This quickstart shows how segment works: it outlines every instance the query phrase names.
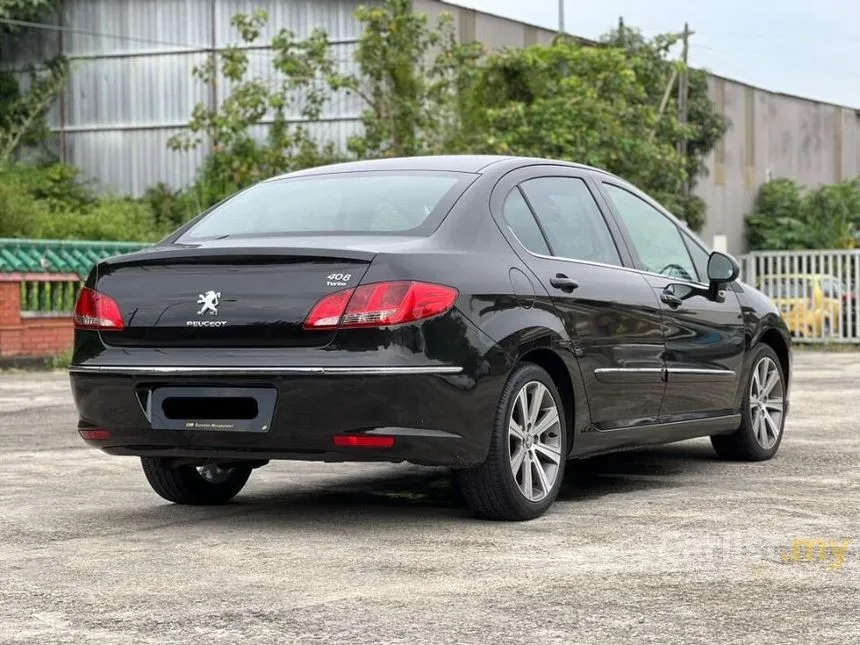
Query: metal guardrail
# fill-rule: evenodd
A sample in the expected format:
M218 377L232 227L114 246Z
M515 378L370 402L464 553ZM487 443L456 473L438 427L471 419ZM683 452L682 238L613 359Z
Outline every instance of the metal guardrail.
M78 279L41 279L39 280L24 280L20 283L21 293L20 299L21 317L26 318L61 316L69 316L74 310L75 303L83 283Z
M81 288L81 281L97 262L108 257L135 251L148 245L141 243L127 242L77 241L12 238L0 238L0 273L20 281L20 300L21 316L25 318L61 316L68 316L73 312L75 303Z
M849 343L860 343L860 309L857 296L860 291L860 250L811 250L807 251L762 251L750 253L740 258L742 281L757 288L770 297L780 309L783 317L797 342L810 343L838 342Z

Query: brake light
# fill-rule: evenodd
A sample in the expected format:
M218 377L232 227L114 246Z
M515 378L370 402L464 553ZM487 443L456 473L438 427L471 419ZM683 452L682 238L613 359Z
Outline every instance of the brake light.
M369 284L330 294L319 300L305 319L304 329L326 329L387 326L417 321L435 316L450 310L458 295L457 289L445 286L411 281L396 281Z
M83 329L105 331L118 331L124 329L124 322L118 305L115 300L97 291L84 287L78 297L74 313L74 325L76 329Z

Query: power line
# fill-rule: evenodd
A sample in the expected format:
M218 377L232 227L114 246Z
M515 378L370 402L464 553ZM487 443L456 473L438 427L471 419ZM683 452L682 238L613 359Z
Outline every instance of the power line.
M30 28L67 33L74 33L83 35L121 40L129 42L138 42L144 44L156 44L174 47L193 49L200 49L205 47L205 45L198 46L138 37L98 32L52 24L5 18L0 18L0 24L6 24L12 26L28 27Z
M192 45L188 44L142 37L130 36L88 30L47 23L36 22L5 18L0 18L0 24L59 32L76 34L122 41L153 45L158 45L182 49L190 53L219 51L225 49L225 46L214 47L210 44ZM247 52L271 57L274 53L271 47L267 45L240 46L240 49ZM334 45L353 44L354 40L334 40L329 43ZM352 59L337 59L337 62L347 62Z

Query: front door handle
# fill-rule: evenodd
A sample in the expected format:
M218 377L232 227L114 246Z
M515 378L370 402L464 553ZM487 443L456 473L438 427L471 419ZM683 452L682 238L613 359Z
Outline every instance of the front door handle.
M579 283L575 280L561 273L559 273L550 279L550 284L554 287L563 291L569 293L579 287Z
M672 293L668 291L663 291L661 294L661 301L666 304L673 309L680 307L682 303L682 299Z

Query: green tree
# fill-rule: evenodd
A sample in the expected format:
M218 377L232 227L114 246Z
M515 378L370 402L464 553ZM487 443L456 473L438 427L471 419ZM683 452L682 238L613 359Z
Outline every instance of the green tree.
M551 44L488 54L479 43L460 44L450 16L444 15L433 26L425 15L413 12L411 0L387 0L355 11L363 30L354 54L358 71L346 74L336 60L326 34L318 30L303 42L283 30L271 42L273 68L260 77L252 75L247 47L231 47L194 72L199 81L212 85L222 75L232 90L219 106L200 104L194 109L189 132L171 140L170 146L183 151L208 143L212 149L192 192L203 207L242 187L270 175L330 161L338 157L330 143L320 146L311 129L333 95L356 95L362 103L361 133L349 138L347 151L357 158L444 153L496 153L558 158L590 164L617 173L651 193L695 229L704 222L703 202L691 194L697 178L705 172L704 159L728 126L708 99L705 75L692 71L688 124L681 126L676 109L664 106L663 98L679 64L668 57L676 37L668 35L645 41L636 30L619 29L598 46L582 45L564 37ZM244 45L257 45L267 18L263 11L251 15L239 14L232 19ZM164 187L151 193L156 211L176 220L175 204L186 203ZM683 159L676 150L680 140L689 142ZM260 139L258 126L267 126L267 140Z
M707 76L703 70L687 68L688 90L686 128L677 127L678 111L676 100L678 80L684 63L671 59L671 52L681 37L677 34L663 34L647 40L638 29L622 25L602 37L601 43L624 49L639 81L646 90L649 104L660 108L668 91L670 99L665 105L656 134L660 139L676 146L683 139L687 142L684 164L685 178L682 185L682 192L665 204L697 231L705 222L705 203L692 192L699 179L707 175L707 157L730 127L730 121L718 112L710 97Z
M482 63L478 80L472 87L464 139L470 151L555 158L574 161L609 170L648 190L669 207L676 206L686 177L684 163L677 153L672 139L681 127L673 115L660 115L658 107L650 101L647 87L643 84L627 51L621 48L584 46L567 39L557 39L552 46L534 46L524 49L510 49L491 55ZM656 136L660 131L672 136Z
M22 72L28 76L28 87L25 91L21 85L21 72L0 71L0 164L8 163L13 154L23 145L38 145L49 135L44 118L45 113L68 79L68 62L62 57L55 57L40 65L31 65ZM43 20L53 12L55 5L51 0L0 0L0 19L6 20L35 22ZM17 38L21 36L22 26L14 23L0 23L0 40L9 51ZM9 63L0 58L0 63Z
M426 15L414 12L411 0L387 0L379 5L358 7L355 14L363 29L355 54L360 73L339 78L340 87L363 98L365 105L362 115L363 132L349 139L349 150L361 158L409 156L444 152L457 143L465 114L464 91L474 83L479 59L486 53L479 43L459 44L451 15L444 12L432 27Z
M753 213L749 214L746 219L748 244L752 250L848 249L856 247L860 230L860 179L852 179L834 184L824 185L806 192L793 180L780 178L765 183L758 192Z
M337 87L339 78L329 42L324 31L317 30L307 39L299 42L289 30L281 30L271 41L271 69L263 76L253 74L250 57L261 54L241 46L231 46L193 71L195 78L206 85L215 85L220 73L231 88L230 94L217 106L201 102L194 108L188 132L171 138L169 145L173 150L186 151L208 143L212 151L201 171L197 194L205 208L238 189L272 175L327 162L335 158L333 144L320 145L308 125L320 120L331 87ZM257 43L268 20L267 12L260 10L250 14L237 14L231 20L245 46ZM254 128L267 125L268 135L264 142L254 137Z

